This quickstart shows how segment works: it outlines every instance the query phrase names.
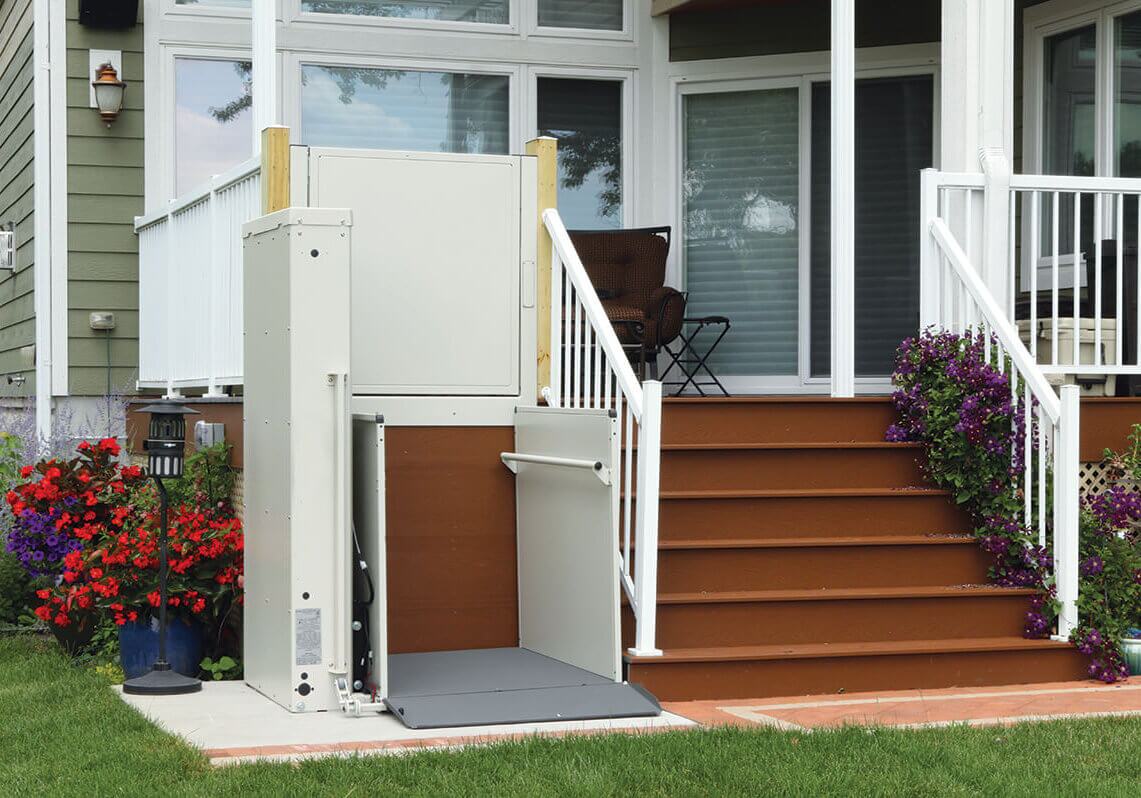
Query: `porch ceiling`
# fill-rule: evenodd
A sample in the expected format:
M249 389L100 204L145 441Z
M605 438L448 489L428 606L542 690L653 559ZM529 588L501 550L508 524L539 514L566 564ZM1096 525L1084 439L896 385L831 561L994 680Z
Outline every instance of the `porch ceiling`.
M651 16L657 16L669 14L681 11L691 11L738 7L754 5L792 5L800 2L802 0L652 0L651 9Z

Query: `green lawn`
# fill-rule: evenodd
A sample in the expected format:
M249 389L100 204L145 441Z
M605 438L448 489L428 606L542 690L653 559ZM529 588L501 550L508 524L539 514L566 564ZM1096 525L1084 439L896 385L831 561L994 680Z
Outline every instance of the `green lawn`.
M102 796L263 795L285 796L488 795L884 795L1027 795L1137 796L1141 780L1141 720L1100 719L1095 721L1030 724L1010 729L948 729L925 731L846 730L811 734L726 730L530 741L463 750L289 764L212 767L194 749L161 732L122 703L98 674L72 666L47 643L27 638L0 638L0 795Z

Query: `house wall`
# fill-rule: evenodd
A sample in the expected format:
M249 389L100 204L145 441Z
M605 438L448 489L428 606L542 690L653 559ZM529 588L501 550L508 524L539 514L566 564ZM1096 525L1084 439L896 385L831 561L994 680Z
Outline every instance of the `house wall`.
M143 212L144 173L143 144L144 59L142 23L129 30L98 30L78 25L78 0L66 0L67 71L68 235L68 317L69 393L78 396L98 396L107 392L107 333L89 329L89 314L93 311L114 311L118 325L111 335L111 387L114 392L134 391L138 360L138 246L132 219ZM123 77L128 84L122 113L109 129L89 106L90 48L123 51Z
M34 151L33 46L33 0L0 0L0 150L0 224L14 222L17 248L14 272L0 272L0 375L23 375L27 381L21 386L8 385L6 381L0 383L0 396L28 397L34 393L34 370L21 354L21 349L35 342L33 286L34 201L33 180Z
M830 49L830 0L783 0L763 5L673 14L670 18L669 52L671 61L678 61L782 54L787 53L825 51ZM856 4L856 47L871 47L940 41L941 9L939 0L879 0Z

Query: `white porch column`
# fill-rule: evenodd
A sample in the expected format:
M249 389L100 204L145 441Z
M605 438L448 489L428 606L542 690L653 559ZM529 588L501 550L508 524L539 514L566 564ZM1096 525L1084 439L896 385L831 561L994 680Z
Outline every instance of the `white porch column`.
M855 0L832 0L831 81L831 285L832 343L831 348L832 396L837 397L853 397L855 392L854 338L855 294L854 264L855 216Z
M943 0L942 15L940 168L947 172L985 172L989 179L985 200L977 210L970 228L978 232L971 241L962 241L1000 307L1006 310L1010 307L1010 209L1009 183L1013 156L1013 23L1014 19L1013 0ZM958 224L954 231L962 237L964 225Z
M252 66L252 111L254 146L254 154L260 153L261 148L262 130L280 123L276 61L276 32L277 0L252 0L251 20Z

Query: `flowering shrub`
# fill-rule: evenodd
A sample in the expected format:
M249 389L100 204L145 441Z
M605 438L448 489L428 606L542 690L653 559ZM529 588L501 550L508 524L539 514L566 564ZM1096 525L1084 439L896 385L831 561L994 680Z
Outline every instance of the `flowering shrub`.
M53 458L22 468L21 477L26 481L8 492L5 498L13 516L5 548L18 557L20 563L31 576L55 576L60 575L65 557L84 548L85 544L107 527L121 528L130 512L128 491L143 480L140 468L122 465L113 460L121 451L116 440L107 438L94 445L83 441L78 448L78 457L65 461Z
M1022 522L1023 497L1014 478L1023 471L1022 447L1013 445L1025 435L1025 407L1012 399L1010 368L1002 369L985 361L986 340L982 335L927 332L900 344L893 377L897 389L892 397L901 419L887 430L887 440L921 442L925 451L924 471L936 486L951 491L957 503L971 515L982 547L993 557L992 580L1003 586L1042 588L1051 559ZM1036 601L1026 617L1026 633L1036 638L1047 634L1053 619L1052 601Z
M927 331L900 344L893 379L898 389L892 396L901 419L887 430L887 440L921 442L926 453L925 472L935 485L951 491L957 501L972 517L981 546L994 558L990 576L998 585L1037 588L1025 617L1024 634L1036 639L1051 634L1057 611L1050 573L1051 553L1037 544L1037 535L1023 524L1024 500L1017 477L1023 471L1022 446L1014 445L1026 435L1026 406L1011 397L1024 395L1021 386L1011 386L1009 363L1000 368L987 362L987 341L982 335ZM1090 676L1110 683L1128 674L1117 643L1126 628L1141 625L1141 560L1137 546L1141 521L1141 493L1120 485L1087 504L1082 516L1079 615L1084 624L1071 636L1078 649L1091 657ZM1133 438L1133 457L1116 458L1125 467L1141 468L1141 426ZM1031 428L1034 442L1039 431Z
M35 614L57 624L75 610L100 609L119 626L156 613L161 600L158 591L160 526L158 510L143 511L126 527L106 526L92 538L89 545L66 556L60 585L36 593L42 603ZM184 617L217 620L241 600L243 542L241 521L235 518L182 507L172 514L168 532L168 611Z
M1120 481L1103 493L1086 501L1083 506L1080 533L1080 572L1082 583L1079 595L1079 617L1083 625L1072 636L1081 651L1091 656L1090 675L1109 683L1129 674L1121 653L1119 641L1132 628L1141 626L1141 494L1136 477L1141 471L1138 443L1141 439L1141 425L1137 425L1130 439L1131 447L1124 456L1106 452L1113 478Z

